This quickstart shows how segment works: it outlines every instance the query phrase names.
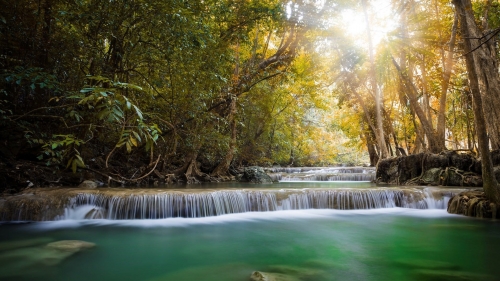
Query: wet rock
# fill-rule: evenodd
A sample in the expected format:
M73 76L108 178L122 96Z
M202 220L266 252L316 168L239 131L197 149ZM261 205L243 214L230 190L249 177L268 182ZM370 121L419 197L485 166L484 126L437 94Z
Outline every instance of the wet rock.
M82 182L78 187L78 188L87 189L94 189L98 187L98 183L94 181L88 180L86 180Z
M298 281L301 279L296 278L296 277L284 274L267 272L256 271L250 276L250 280L255 281Z
M243 172L243 174L240 179L241 182L260 183L260 184L265 183L273 183L273 182L270 176L266 174L263 168L255 166L250 166L252 167L246 167Z

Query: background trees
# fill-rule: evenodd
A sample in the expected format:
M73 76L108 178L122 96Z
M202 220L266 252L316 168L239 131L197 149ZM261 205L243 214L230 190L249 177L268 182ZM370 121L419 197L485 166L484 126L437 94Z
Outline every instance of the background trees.
M229 177L233 168L243 165L324 165L339 162L366 162L375 165L380 158L427 151L439 152L445 148L476 151L478 140L473 119L471 89L463 53L466 36L459 26L459 16L446 0L404 1L285 1L273 0L181 1L22 0L7 2L0 13L0 96L0 133L3 140L0 144L0 156L5 167L26 159L54 169L99 172L118 182L135 182L155 176L161 178L170 173L186 182ZM481 92L488 108L484 112L492 148L497 148L495 82L498 78L498 3L489 1L473 1L471 6L475 23L474 36L483 44L472 52L477 57ZM489 65L489 73L482 71L480 65Z

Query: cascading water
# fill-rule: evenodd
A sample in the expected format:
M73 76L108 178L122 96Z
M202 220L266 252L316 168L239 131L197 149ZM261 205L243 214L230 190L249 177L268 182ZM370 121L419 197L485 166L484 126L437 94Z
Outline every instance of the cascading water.
M108 219L112 220L135 219L159 219L175 217L204 217L247 212L262 212L284 210L317 209L338 209L342 210L361 209L390 208L398 207L405 208L423 209L436 208L444 209L450 197L458 191L446 189L414 188L357 188L309 189L228 190L216 190L208 191L202 190L182 191L157 191L141 189L123 191L119 189L106 189L83 192L75 190L38 191L36 201L29 201L35 197L29 195L9 198L0 209L0 219L4 221L26 221L49 220L82 219Z
M272 168L267 168L266 171L273 180L282 182L287 181L367 181L367 182L375 180L375 168L371 167L274 167Z

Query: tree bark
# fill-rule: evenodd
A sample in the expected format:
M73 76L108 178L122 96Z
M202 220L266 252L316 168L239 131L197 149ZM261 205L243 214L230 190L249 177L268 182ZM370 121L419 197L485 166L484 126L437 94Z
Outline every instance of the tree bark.
M446 117L445 119L446 105L447 93L449 86L451 71L453 67L453 50L455 45L456 39L456 34L458 22L458 16L456 11L454 15L454 20L452 28L451 35L448 47L448 53L445 59L444 50L442 50L443 77L441 88L441 92L439 108L437 122L437 129L436 127L437 137L438 141L445 147L445 125Z
M363 10L366 24L366 28L368 41L370 62L370 74L372 89L375 95L376 113L377 133L377 140L379 144L380 152L380 159L384 159L388 157L388 151L385 142L383 126L382 111L382 99L380 91L378 87L376 76L374 57L373 53L374 53L368 16L366 9L367 4L366 0L362 0Z
M498 60L496 56L496 50L494 37L498 32L489 33L485 32L483 36L475 20L470 0L453 1L453 2L457 8L460 14L461 27L462 35L469 45L469 49L465 53L467 58L469 52L471 52L473 65L476 73L479 88L482 100L484 101L482 105L486 122L487 131L491 142L492 149L500 149L500 80L498 70Z
M432 123L428 119L426 114L419 104L418 102L417 93L416 87L402 71L400 67L393 57L392 59L393 65L395 66L400 76L401 80L404 85L405 91L410 102L410 106L416 114L427 137L430 152L434 153L438 153L445 150L444 143L440 143L437 139L437 135L433 128Z
M477 28L473 18L470 17L471 9L471 5L470 0L452 0L460 17L460 24L462 35L464 38L464 50L469 81L469 85L473 99L473 107L476 131L478 139L478 143L479 151L481 156L482 170L483 187L485 194L489 199L497 204L500 204L500 187L495 178L493 170L492 158L489 149L489 142L487 133L487 129L484 110L489 110L483 104L481 90L485 90L485 87L481 87L480 83L481 77L487 76L490 70L486 67L480 72L477 71L478 61L484 62L484 57L474 54L476 50L481 49L475 41Z
M224 158L212 172L210 176L219 176L217 177L226 176L230 176L228 171L235 154L237 138L236 117L236 97L233 96L230 104L229 121L231 133L231 138L229 144L229 148Z

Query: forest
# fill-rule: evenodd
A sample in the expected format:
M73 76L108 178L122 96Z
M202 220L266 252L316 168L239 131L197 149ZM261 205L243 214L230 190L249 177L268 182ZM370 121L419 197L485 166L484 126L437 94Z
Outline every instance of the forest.
M491 165L485 165L489 152L500 148L500 91L499 62L500 5L498 1L444 0L286 0L181 0L159 1L131 0L19 0L2 2L0 13L0 178L4 190L16 191L29 186L74 185L90 175L108 183L121 184L221 181L234 179L234 171L244 166L325 166L339 164L376 165L380 159L425 152L438 153L444 150L467 151L483 158L483 176L493 171Z

